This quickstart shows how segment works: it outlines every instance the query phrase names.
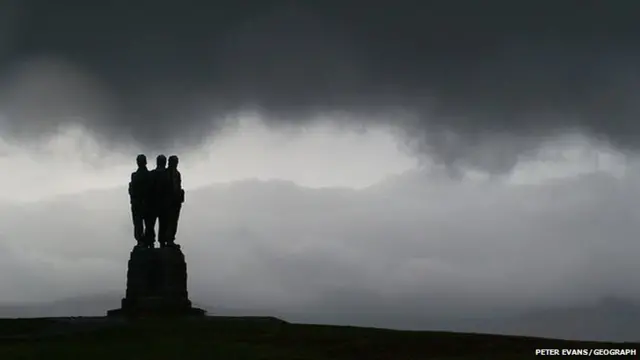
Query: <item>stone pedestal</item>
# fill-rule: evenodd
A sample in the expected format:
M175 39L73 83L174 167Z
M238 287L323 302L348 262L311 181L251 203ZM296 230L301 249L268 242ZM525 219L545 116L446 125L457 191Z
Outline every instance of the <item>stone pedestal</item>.
M201 316L205 314L204 310L193 308L188 297L187 286L187 270L184 256L179 247L152 248L136 247L132 251L128 264L126 296L122 301L121 308L108 311L107 316L136 316L195 315Z

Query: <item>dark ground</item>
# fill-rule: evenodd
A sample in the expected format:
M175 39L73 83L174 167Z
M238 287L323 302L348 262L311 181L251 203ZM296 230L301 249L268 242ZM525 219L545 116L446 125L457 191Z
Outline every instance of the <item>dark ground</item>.
M128 321L103 318L51 318L29 319L0 319L0 359L105 359L116 360L137 359L263 359L395 359L519 359L534 358L535 348L623 348L640 349L640 343L597 343L508 336L436 332L398 331L368 328L291 324L274 318L224 317L208 317L203 319L151 319Z

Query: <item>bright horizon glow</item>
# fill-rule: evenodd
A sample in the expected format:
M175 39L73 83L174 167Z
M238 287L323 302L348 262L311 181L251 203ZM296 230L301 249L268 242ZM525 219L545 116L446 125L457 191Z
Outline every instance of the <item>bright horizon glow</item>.
M395 175L417 170L429 163L400 149L402 140L390 127L374 127L361 131L340 128L323 122L294 133L270 128L255 116L245 116L234 126L224 128L214 136L210 137L200 149L180 154L182 171L185 175L185 188L192 189L214 183L223 183L249 179L269 180L274 179L291 181L301 186L313 188L334 187L365 188ZM79 127L67 127L36 148L8 142L0 137L0 166L10 170L0 181L0 199L11 201L35 201L58 195L123 186L127 183L130 172L135 170L134 158L138 152L134 149L107 154L99 143ZM562 136L545 143L535 156L522 160L504 180L506 184L531 184L598 171L603 171L618 176L624 173L627 161L623 155L605 146L578 135ZM467 181L483 181L491 177L479 171L467 171L465 175ZM151 169L155 156L147 154Z

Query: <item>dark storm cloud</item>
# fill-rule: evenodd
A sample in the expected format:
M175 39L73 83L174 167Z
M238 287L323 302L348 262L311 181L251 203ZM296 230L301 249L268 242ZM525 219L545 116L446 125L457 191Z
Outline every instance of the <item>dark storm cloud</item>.
M0 38L2 72L0 106L14 135L47 132L69 117L84 119L90 129L111 139L132 139L148 147L196 140L214 127L212 118L243 109L257 109L275 124L310 121L317 114L338 111L363 115L388 114L392 122L395 109L415 115L415 119L401 122L417 150L430 150L449 163L463 158L499 172L514 164L514 154L535 146L537 139L559 130L578 130L601 136L625 149L637 148L639 104L637 100L640 58L636 40L640 32L634 16L638 7L634 2L558 1L268 1L115 1L104 2L31 0L23 2L3 2L2 16L15 20L4 23L6 36ZM506 154L491 152L490 161L469 158L469 154L479 152L487 141L513 143Z

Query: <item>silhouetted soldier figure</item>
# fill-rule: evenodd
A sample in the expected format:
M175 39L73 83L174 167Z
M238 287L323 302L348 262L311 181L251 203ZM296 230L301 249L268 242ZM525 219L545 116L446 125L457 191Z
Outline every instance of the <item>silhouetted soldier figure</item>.
M150 210L150 173L147 168L147 160L145 155L139 154L136 159L138 169L131 174L131 179L128 190L129 194L134 228L134 237L140 246L148 245L149 237L154 238L153 224L151 221Z
M158 241L161 246L165 246L167 242L169 224L168 219L170 204L170 199L171 185L169 175L166 168L167 160L166 156L162 155L158 155L156 162L157 165L155 169L151 171L152 187L151 185L152 197L153 220L152 221L155 228L156 218L158 222Z
M168 211L168 224L167 245L175 245L175 240L181 208L184 201L184 192L181 181L181 175L177 168L179 161L178 157L175 155L171 155L168 160L168 167L167 169L171 186L170 195L170 201Z

